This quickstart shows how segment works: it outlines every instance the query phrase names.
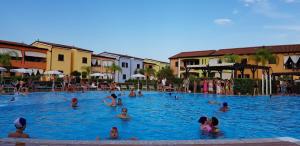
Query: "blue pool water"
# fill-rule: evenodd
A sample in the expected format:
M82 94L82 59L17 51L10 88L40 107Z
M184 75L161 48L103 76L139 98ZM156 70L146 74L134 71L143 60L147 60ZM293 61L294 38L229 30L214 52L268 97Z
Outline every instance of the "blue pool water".
M17 95L14 102L9 102L13 95L4 96L0 96L0 138L6 137L9 132L15 130L13 122L17 117L21 116L27 119L27 127L25 132L34 138L45 139L78 140L95 140L98 135L102 140L108 137L110 128L114 126L118 127L121 139L127 139L133 137L143 140L176 140L209 139L261 138L266 138L286 136L300 139L300 97L275 96L271 99L267 97L235 96L225 96L194 94L175 94L180 97L177 101L172 94L172 96L165 93L151 92L145 92L143 97L131 98L127 96L120 96L123 100L123 106L128 108L129 115L132 117L130 121L123 121L115 116L121 112L121 107L112 108L104 105L102 101L109 93L105 92L92 91L85 93L66 93L62 92L52 93L32 93L27 96ZM203 134L199 129L198 118L203 115L215 116L219 119L220 123L219 127L222 132L219 136ZM218 112L220 105L211 105L207 102L211 100L221 102L225 101L229 103L230 111L226 113ZM76 111L70 107L70 101L73 96L79 98L79 107Z

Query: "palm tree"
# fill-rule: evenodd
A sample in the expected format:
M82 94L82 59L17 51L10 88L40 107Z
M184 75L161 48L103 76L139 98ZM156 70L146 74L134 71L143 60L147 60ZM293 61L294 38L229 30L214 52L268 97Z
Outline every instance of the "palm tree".
M231 63L235 63L240 61L240 56L235 54L228 54L224 56L224 57L226 61L226 62Z
M114 63L109 67L107 68L112 72L113 76L114 77L112 77L114 81L115 79L115 73L118 72L122 72L122 68Z
M11 52L0 54L0 64L5 67L8 68L12 67L11 66L11 56L16 56L17 58L18 54L16 52L12 51Z
M271 53L273 52L271 52L267 49L265 47L261 47L263 48L256 50L256 52L252 57L253 61L254 60L256 64L257 65L262 64L260 65L265 66L268 61L272 60L276 60L276 56ZM258 71L257 73L257 78L258 76Z
M143 73L146 77L146 88L148 85L148 77L156 75L155 74L155 70L152 68L147 67L139 71L142 72L143 72Z
M91 66L83 66L81 67L83 71L84 69L84 73L85 71L88 77L91 73Z

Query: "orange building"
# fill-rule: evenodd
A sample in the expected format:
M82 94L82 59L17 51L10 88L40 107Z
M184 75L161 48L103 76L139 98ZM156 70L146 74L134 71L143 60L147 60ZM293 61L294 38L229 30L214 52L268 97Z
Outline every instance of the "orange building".
M105 56L100 55L92 54L91 65L92 69L92 73L101 73L105 74L108 78L111 78L112 76L111 71L109 69L110 66L114 63L115 59L116 58L113 58Z
M0 40L0 54L2 54L12 52L16 52L14 53L10 53L11 55L11 68L22 68L39 70L41 72L45 70L46 68L47 63L46 62L46 55L48 50L46 49L36 47L22 43L13 42L9 41Z

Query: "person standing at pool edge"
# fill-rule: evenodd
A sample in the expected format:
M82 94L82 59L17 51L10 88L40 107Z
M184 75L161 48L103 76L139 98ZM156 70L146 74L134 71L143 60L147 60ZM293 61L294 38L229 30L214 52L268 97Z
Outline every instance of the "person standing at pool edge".
M21 117L19 118L17 118L14 122L16 129L16 131L9 134L8 137L13 138L29 138L29 135L25 133L22 132L25 130L26 126L26 119Z

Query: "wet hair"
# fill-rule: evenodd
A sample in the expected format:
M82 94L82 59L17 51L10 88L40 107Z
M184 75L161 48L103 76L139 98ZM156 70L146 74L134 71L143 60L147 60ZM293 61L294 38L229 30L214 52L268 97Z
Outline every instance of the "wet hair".
M117 127L112 127L112 130L114 130L118 131Z
M126 110L126 113L128 111L127 108L122 108L122 112L124 110Z
M227 102L223 102L223 106L226 107L228 106L228 103Z
M118 98L118 101L122 101L122 99L120 98Z
M76 98L72 98L72 102L77 102L79 100Z
M116 99L118 97L114 94L111 94L112 97Z
M219 123L217 118L216 117L212 117L211 119L212 123L213 126L217 126L218 124Z
M202 117L199 118L198 122L202 124L203 124L207 121L207 117L202 116Z

